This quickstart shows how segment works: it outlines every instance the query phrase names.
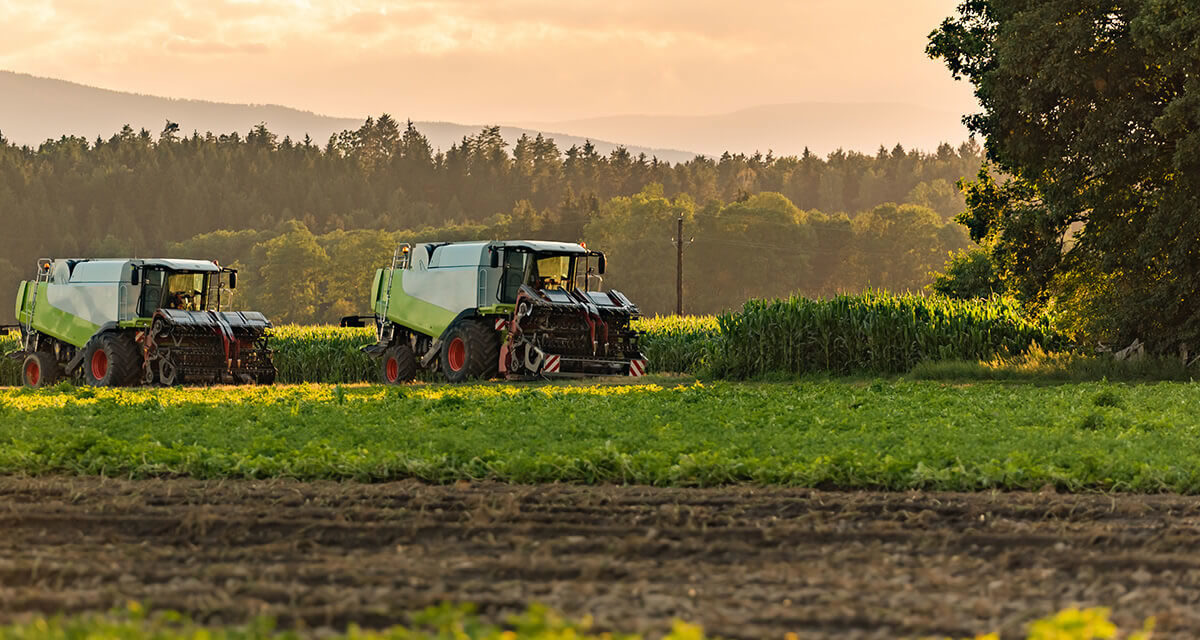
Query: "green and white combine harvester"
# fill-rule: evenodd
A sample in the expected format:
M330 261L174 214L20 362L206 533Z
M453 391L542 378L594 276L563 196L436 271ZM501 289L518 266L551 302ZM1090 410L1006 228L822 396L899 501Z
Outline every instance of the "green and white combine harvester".
M17 292L16 313L22 348L7 355L23 361L22 376L27 387L44 387L70 377L97 386L198 383L272 383L276 375L269 343L270 322L259 312L220 312L222 301L236 285L236 272L211 261L166 259L40 259L35 280L21 282Z
M391 267L377 270L372 287L372 315L344 317L343 325L362 324L365 318L374 321L378 342L363 349L380 360L384 380L392 384L414 379L419 368L439 369L450 382L501 376L510 379L593 376L642 376L648 364L638 346L639 334L630 324L639 314L638 308L619 291L602 291L605 255L579 244L536 241L495 241L491 242L442 242L400 246L394 254Z

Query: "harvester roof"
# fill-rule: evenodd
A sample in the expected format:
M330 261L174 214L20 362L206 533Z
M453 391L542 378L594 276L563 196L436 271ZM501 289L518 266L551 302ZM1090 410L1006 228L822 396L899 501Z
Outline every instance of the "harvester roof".
M520 248L538 252L547 252L577 254L588 254L589 250L579 244L573 243L549 241L512 240L508 241L501 241L492 243L493 246L498 246Z
M58 260L73 266L83 264L87 264L99 268L121 266L132 264L144 266L159 267L180 271L203 272L214 272L219 271L219 267L211 261L205 260L158 258L137 259L119 258L69 258Z
M211 261L205 260L183 259L143 259L132 261L144 266L161 267L178 271L201 272L216 272L220 270L219 266Z
M73 258L54 260L54 278L55 282L90 282L94 283L119 282L127 278L129 265L134 265L165 268L176 271L191 272L217 272L221 268L210 260L168 259Z

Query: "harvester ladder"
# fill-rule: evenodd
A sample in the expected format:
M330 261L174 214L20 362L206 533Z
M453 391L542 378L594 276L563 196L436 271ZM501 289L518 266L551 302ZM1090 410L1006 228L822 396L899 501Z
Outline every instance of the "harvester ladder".
M408 268L411 255L411 245L407 243L402 243L394 249L391 265L389 269L382 301L382 310L376 309L375 314L377 318L377 331L382 332L387 320L387 313L390 306L390 296L393 282L394 272L397 268ZM383 336L381 332L379 337L382 342Z
M42 283L49 283L52 273L53 260L45 257L37 260L37 268L34 285L28 307L24 314L24 327L25 351L32 351L33 331L33 324L35 316L39 290Z
M409 265L411 246L407 243L402 243L395 248L385 287L383 302L383 306L382 317L386 318L386 314L390 303L390 296L392 287L394 272L397 268L407 268Z

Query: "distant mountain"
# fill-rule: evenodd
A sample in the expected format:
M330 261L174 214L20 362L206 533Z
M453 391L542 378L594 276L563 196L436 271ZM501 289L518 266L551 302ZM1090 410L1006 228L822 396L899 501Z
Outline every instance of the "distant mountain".
M168 120L179 124L182 132L245 133L262 122L281 138L288 136L297 141L307 135L322 146L332 134L360 127L365 119L336 118L276 105L247 105L167 98L101 89L71 82L0 70L0 134L16 144L36 146L46 140L72 134L94 140L97 136L108 138L128 123L136 130L144 128L157 135ZM418 129L427 137L434 148L445 150L465 136L477 133L483 126L440 122L414 122ZM585 143L589 135L570 135L546 129L504 126L500 132L511 145L524 133L534 135L539 132L553 138L561 150ZM671 162L682 162L695 157L695 153L625 144L626 148L635 155L641 153ZM599 153L607 154L620 143L591 138ZM393 117L403 122L403 114L393 113ZM381 106L380 112L389 111Z
M961 114L902 103L822 103L815 102L758 106L723 114L704 116L683 116L627 115L554 122L513 123L536 129L549 129L578 135L582 133L606 139L636 140L640 144L657 147L686 148L715 157L726 151L748 153L774 151L775 155L799 155L806 147L813 153L824 155L839 148L874 153L882 144L889 149L898 143L909 149L934 150L942 141L957 145L968 138L969 132L961 123Z

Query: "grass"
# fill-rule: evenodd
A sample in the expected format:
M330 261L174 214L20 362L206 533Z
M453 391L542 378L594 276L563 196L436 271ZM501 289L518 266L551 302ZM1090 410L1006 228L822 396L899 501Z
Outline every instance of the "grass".
M352 625L343 632L321 631L280 631L270 618L260 618L247 625L216 627L199 625L179 613L169 611L147 614L138 603L130 602L127 611L69 616L39 617L29 622L0 625L0 640L298 640L302 638L319 638L326 640L640 640L642 635L591 631L591 619L570 620L543 606L533 605L520 615L510 615L502 626L486 622L476 615L472 605L442 604L410 615L411 621L407 626L398 625L379 630L368 630ZM703 640L707 637L700 627L675 620L670 631L662 640Z
M413 477L435 483L482 479L521 483L633 483L666 486L710 486L740 483L817 487L957 490L1038 489L1048 484L1066 490L1200 493L1200 386L1183 383L1144 385L1094 383L1030 386L983 383L949 385L926 381L755 383L701 383L662 377L649 384L553 384L415 385L402 387L307 385L261 388L118 390L65 387L51 391L0 390L0 473L62 473L137 477L181 474L199 477L277 477L354 479L369 482Z
M378 630L365 630L353 625L343 632L279 631L271 619L260 618L247 625L216 627L198 625L182 615L170 611L146 614L138 603L129 603L127 612L112 612L105 615L89 614L70 616L38 617L28 622L0 625L0 640L296 640L313 637L331 640L640 640L642 635L591 631L591 619L571 620L543 606L533 605L522 614L509 616L501 626L483 621L470 605L442 604L411 615L411 624ZM1110 609L1101 607L1083 609L1071 607L1029 624L1028 640L1094 640L1122 637L1132 640L1150 640L1154 626L1154 618L1146 620L1141 629L1125 635L1109 620ZM661 640L703 640L708 637L700 626L674 619L671 630ZM974 640L1000 640L995 633L974 635ZM794 633L788 633L787 638L800 637Z
M1118 360L1109 355L1088 355L1072 352L1049 353L1039 348L1035 348L1022 355L970 361L956 360L918 363L905 377L916 380L968 381L984 380L1041 383L1100 381L1148 382L1155 381L1192 381L1196 371L1188 367L1178 358L1152 357Z

